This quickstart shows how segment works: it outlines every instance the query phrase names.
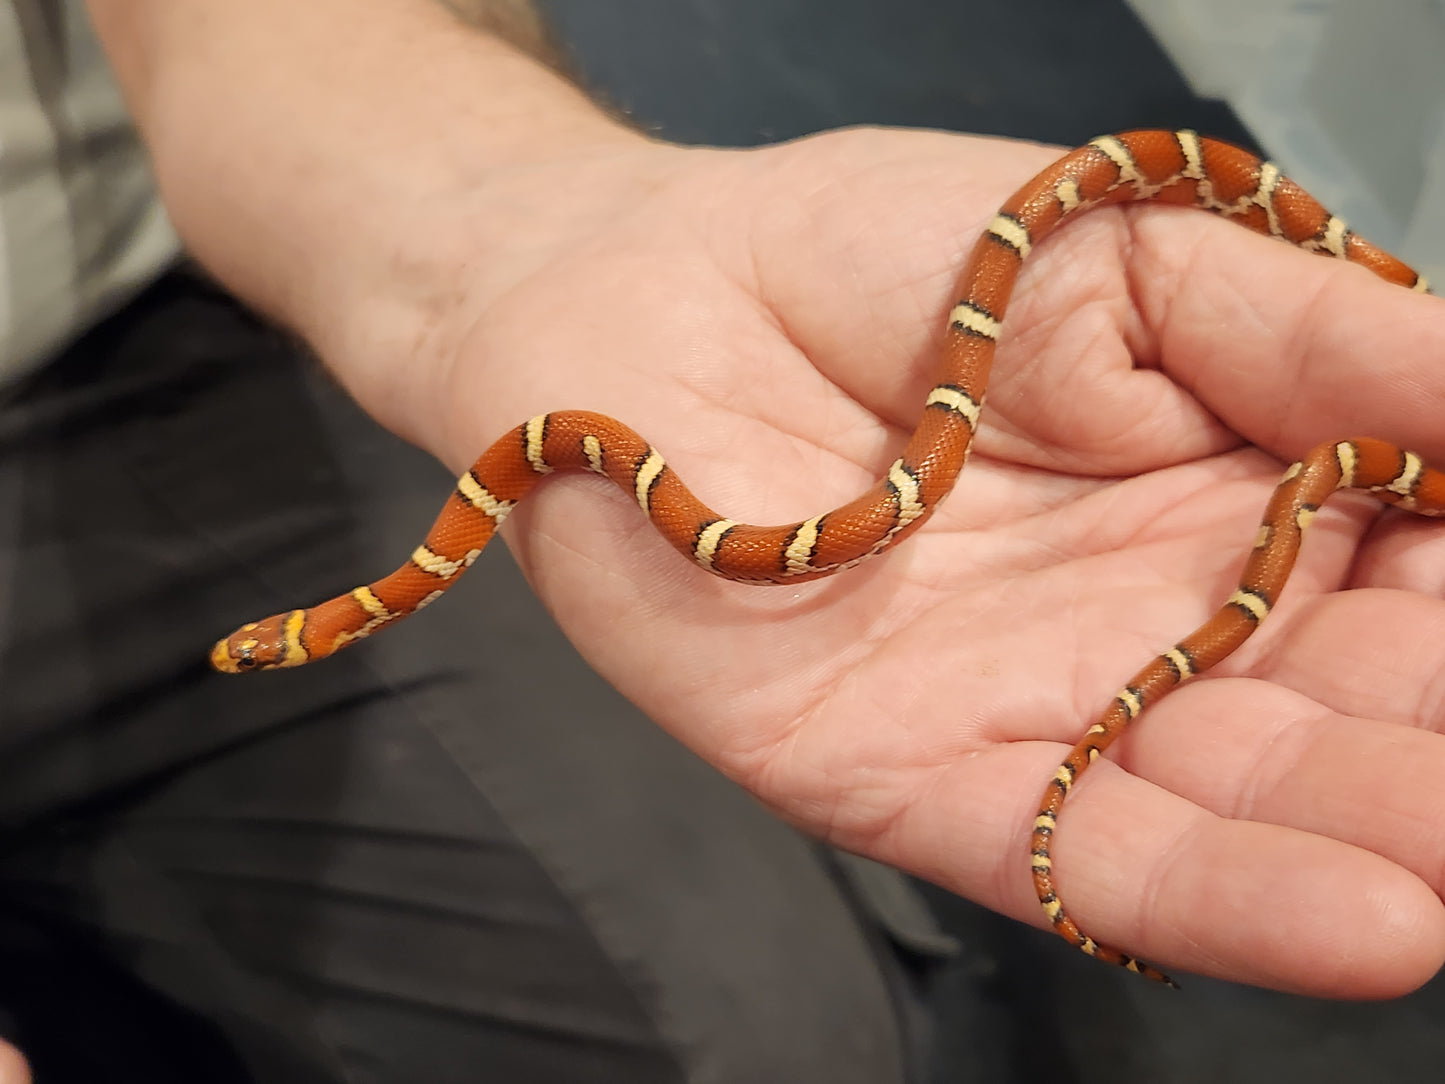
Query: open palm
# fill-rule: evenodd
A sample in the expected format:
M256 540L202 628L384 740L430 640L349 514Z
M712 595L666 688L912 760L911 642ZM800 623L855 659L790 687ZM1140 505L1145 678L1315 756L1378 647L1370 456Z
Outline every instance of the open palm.
M972 462L925 528L882 558L823 581L765 589L710 578L665 545L626 496L593 476L550 480L511 518L505 533L538 592L594 666L657 721L788 819L840 845L907 869L998 910L1042 925L1028 877L1027 840L1035 808L1055 765L1139 665L1206 619L1229 594L1283 460L1326 438L1379 435L1445 461L1445 306L1194 211L1149 206L1091 212L1065 227L1026 263L1008 320ZM496 252L496 208L510 200L525 241L462 278L431 448L458 468L517 421L546 410L580 408L613 414L645 435L703 500L734 520L792 523L849 500L887 469L919 416L961 260L998 203L1057 153L1033 146L928 133L853 131L754 152L682 150L645 143L501 182L452 219L461 245L483 235ZM1275 987L1352 997L1398 994L1428 979L1445 957L1445 739L1438 736L1445 657L1445 532L1357 497L1341 497L1322 514L1276 614L1237 656L1149 712L1070 798L1053 849L1060 889L1085 930L1156 962ZM381 380L354 390L380 417L388 414Z

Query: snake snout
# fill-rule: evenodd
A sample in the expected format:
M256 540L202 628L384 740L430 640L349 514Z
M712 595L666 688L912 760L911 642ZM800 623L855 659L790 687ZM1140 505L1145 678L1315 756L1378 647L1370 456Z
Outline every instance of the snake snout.
M224 673L245 673L297 665L298 653L302 662L305 656L292 630L294 613L270 616L261 621L246 624L215 644L209 657L213 668Z

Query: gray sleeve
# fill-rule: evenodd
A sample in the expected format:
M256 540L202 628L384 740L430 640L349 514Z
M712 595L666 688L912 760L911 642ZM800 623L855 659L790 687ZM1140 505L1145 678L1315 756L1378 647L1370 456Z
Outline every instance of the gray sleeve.
M129 118L81 0L0 0L0 386L43 363L46 358L148 284L177 255L178 241L161 205L143 146Z

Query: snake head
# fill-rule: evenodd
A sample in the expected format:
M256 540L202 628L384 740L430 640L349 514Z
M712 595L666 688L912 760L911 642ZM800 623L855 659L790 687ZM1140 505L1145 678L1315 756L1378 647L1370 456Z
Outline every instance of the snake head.
M243 673L296 666L308 661L308 655L301 641L301 632L305 619L305 610L296 610L244 625L214 646L210 658L213 668L224 673Z

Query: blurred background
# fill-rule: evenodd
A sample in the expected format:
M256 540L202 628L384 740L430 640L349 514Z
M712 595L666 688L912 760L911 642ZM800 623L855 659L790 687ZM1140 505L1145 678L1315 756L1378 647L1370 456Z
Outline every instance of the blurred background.
M891 123L989 132L1076 145L1101 132L1129 127L1194 125L1206 134L1238 138L1245 129L1295 178L1359 231L1417 266L1434 282L1445 281L1445 0L1212 0L1082 0L1075 2L984 0L833 0L541 0L585 74L644 120L672 138L734 144L782 139L841 124Z

